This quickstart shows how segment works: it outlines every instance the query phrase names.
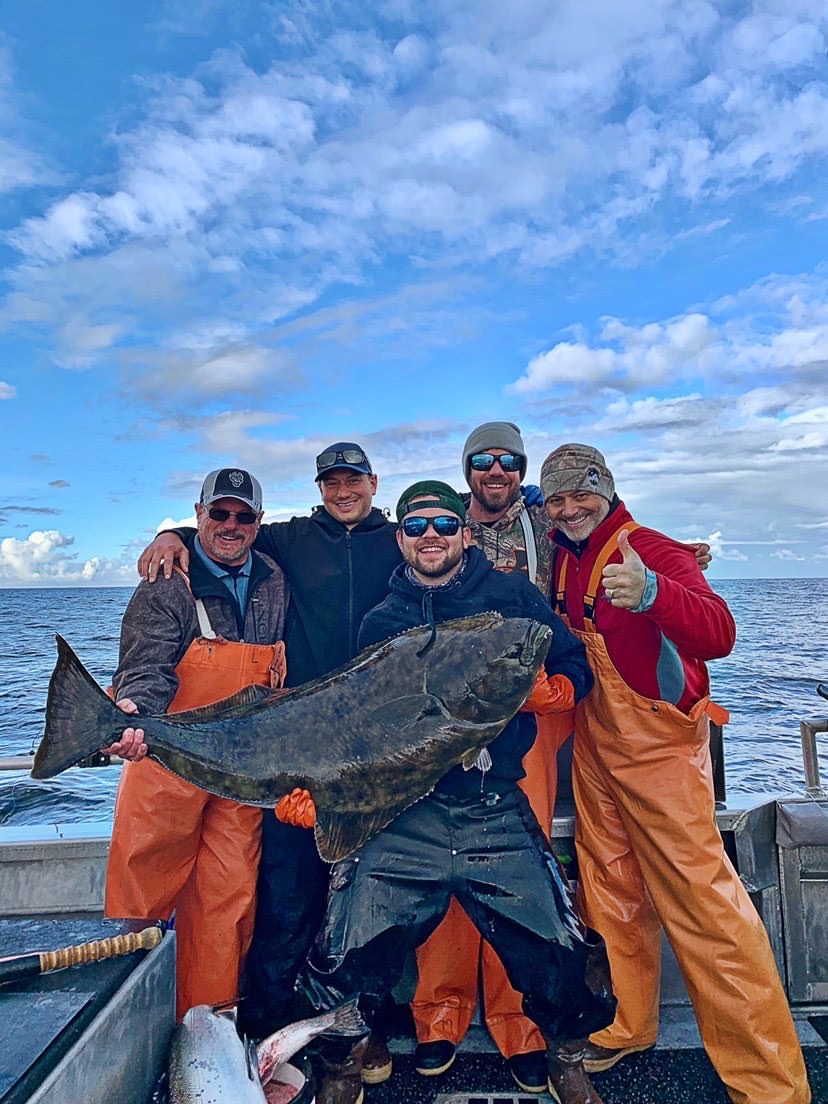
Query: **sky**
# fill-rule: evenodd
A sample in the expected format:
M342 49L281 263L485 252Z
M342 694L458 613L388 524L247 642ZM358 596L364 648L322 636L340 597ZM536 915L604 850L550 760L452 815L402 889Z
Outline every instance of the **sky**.
M534 483L545 455L564 442L584 442L603 450L620 493L639 521L684 540L707 539L715 551L710 577L828 577L828 10L824 0L559 0L278 0L3 0L0 27L0 576L1 587L134 585L137 555L159 528L191 518L203 475L224 464L247 466L264 484L266 521L307 513L319 500L313 457L337 439L361 442L379 475L378 507L392 507L404 486L424 476L462 485L461 452L468 431L487 419L513 420L522 429Z

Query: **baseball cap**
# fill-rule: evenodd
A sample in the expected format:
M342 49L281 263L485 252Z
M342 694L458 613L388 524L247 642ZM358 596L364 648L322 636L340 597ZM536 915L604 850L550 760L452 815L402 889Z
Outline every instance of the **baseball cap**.
M223 468L212 471L206 477L201 488L200 503L207 506L219 499L226 497L236 498L248 505L257 515L262 509L262 489L258 480L248 472L239 468Z
M397 520L401 522L406 515L417 510L441 507L457 515L462 521L466 521L466 509L460 495L445 482L433 480L422 480L413 484L403 492L398 501L396 509ZM413 499L423 499L413 503Z
M373 475L373 470L367 455L359 444L351 442L336 442L320 453L316 458L316 465L317 473L315 478L316 482L332 470L339 468L344 468L358 472L362 474Z

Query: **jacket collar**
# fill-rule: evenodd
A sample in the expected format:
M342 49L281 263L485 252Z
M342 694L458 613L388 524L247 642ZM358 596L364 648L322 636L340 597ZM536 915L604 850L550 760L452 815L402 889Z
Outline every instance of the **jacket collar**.
M348 531L346 526L337 520L325 509L324 505L320 504L315 506L311 515L311 520L323 527L327 532L338 533ZM354 532L366 532L382 528L391 523L383 511L373 506L369 514L349 531Z

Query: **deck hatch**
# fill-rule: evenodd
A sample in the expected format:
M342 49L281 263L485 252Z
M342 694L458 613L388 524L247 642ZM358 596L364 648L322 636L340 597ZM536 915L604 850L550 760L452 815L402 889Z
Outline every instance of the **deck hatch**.
M442 1093L436 1096L434 1104L538 1104L538 1095L520 1093L516 1094L508 1093L482 1094L478 1092L471 1093L461 1092Z

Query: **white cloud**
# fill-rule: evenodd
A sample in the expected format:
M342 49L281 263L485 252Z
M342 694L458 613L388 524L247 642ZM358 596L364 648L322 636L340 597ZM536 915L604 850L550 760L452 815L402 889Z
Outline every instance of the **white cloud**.
M313 41L313 50L261 73L245 65L239 51L219 50L208 65L186 78L157 80L155 99L141 125L120 131L117 184L110 193L79 191L59 199L43 217L26 220L12 237L22 252L42 260L113 246L130 238L172 243L193 232L208 232L212 251L238 258L267 252L270 242L282 255L317 268L321 256L333 261L331 276L369 258L384 235L420 249L423 229L466 250L493 248L540 262L589 242L607 247L607 233L669 194L722 194L788 175L804 160L828 152L828 93L822 83L821 17L798 11L737 19L702 4L665 3L627 5L620 21L605 3L582 4L570 11L526 2L485 8L471 24L465 3L398 12L393 26L322 34L321 14L298 8L285 17L305 24L300 40ZM408 95L413 72L417 78L417 102Z
M9 400L15 398L17 394L17 390L14 386L3 381L0 381L0 400Z
M0 41L0 195L45 183L55 183L55 177L45 166L42 159L25 137L25 125L20 106L15 96L13 59L10 48Z
M601 335L602 342L614 344L614 348L603 346L591 347L583 343L560 342L547 352L535 357L529 362L525 374L506 389L507 393L522 394L546 390L561 383L602 385L606 387L623 388L642 383L654 385L665 379L672 381L683 374L688 365L697 370L709 362L705 352L717 341L717 333L707 317L698 313L692 313L663 323L650 323L641 327L632 327L615 318L604 319Z
M533 358L528 365L525 376L506 389L518 394L546 390L560 383L579 383L586 384L605 381L616 370L620 363L619 354L613 350L591 348L581 343L561 342L545 353Z
M778 559L783 561L801 563L805 561L805 557L801 555L798 555L790 549L784 548L785 549L776 550L770 553L770 557L774 559Z
M21 584L52 585L59 583L67 585L87 585L95 581L112 583L116 580L124 582L134 582L134 572L129 579L127 570L121 566L94 556L80 563L74 554L66 552L74 543L74 538L55 530L31 532L25 540L6 538L0 540L0 579Z

